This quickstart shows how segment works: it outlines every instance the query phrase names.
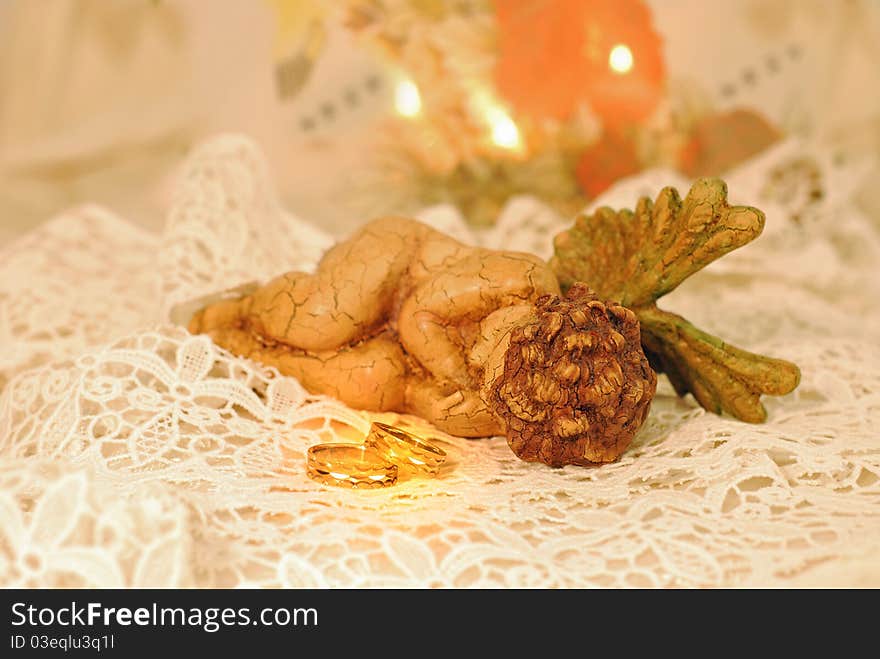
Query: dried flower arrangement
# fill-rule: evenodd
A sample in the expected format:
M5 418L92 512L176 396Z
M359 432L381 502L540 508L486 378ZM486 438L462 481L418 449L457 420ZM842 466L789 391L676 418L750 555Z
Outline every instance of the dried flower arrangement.
M363 194L368 201L372 189L392 187L397 197L392 207L408 211L433 203L452 203L473 225L493 224L508 197L519 194L533 195L568 217L620 178L654 166L672 166L691 176L716 176L780 138L779 131L753 110L717 113L701 90L667 77L661 38L654 28L650 10L642 0L536 0L525 3L514 0L462 0L455 2L415 0L348 0L343 16L348 28L385 54L401 74L401 88L415 104L398 108L401 116L388 120L376 152L376 178L394 185L378 186L376 180L365 181Z

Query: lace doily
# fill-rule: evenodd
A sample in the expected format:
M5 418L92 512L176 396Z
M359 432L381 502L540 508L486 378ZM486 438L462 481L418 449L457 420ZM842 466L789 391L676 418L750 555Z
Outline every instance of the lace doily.
M230 354L168 322L175 307L200 296L289 270L312 267L331 239L279 207L262 156L246 139L231 136L215 139L194 153L183 168L164 235L146 234L98 207L80 208L56 219L0 252L0 501L0 586L605 586L880 585L880 314L871 306L879 297L880 236L848 199L858 167L836 168L809 146L787 144L728 177L731 199L767 209L766 235L689 280L663 304L742 347L795 361L803 371L802 385L788 397L767 400L769 422L755 426L706 413L690 398L678 399L663 378L647 424L618 463L590 469L571 467L558 470L519 461L501 439L463 440L420 428L444 444L449 463L436 479L410 481L379 491L338 490L315 484L304 473L307 446L332 437L363 437L372 418L328 398L309 395L291 378ZM449 207L428 209L421 218L469 241L549 255L551 237L565 222L532 199L512 199L496 227L476 236ZM826 196L793 221L788 210L801 202L791 190L773 189L771 173L805 157L817 164ZM622 206L669 183L688 188L674 173L650 172L614 187L601 202Z

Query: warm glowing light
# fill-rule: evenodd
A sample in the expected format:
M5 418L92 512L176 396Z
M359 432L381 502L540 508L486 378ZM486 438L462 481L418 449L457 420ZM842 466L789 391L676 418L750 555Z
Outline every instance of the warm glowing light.
M397 466L405 476L422 475L436 475L447 454L430 442L419 437L404 429L379 422L372 422L369 433L364 441L364 445Z
M483 88L477 88L472 91L470 102L470 108L476 118L482 118L488 129L488 138L495 146L510 150L521 154L524 150L523 139L519 128L508 113L504 106L493 95Z
M395 91L395 107L397 112L401 115L407 117L415 117L420 113L422 106L421 96L417 86L411 80L403 80L397 84Z
M617 44L611 50L609 54L609 66L613 72L620 74L626 74L633 68L634 60L633 55L629 47L623 44Z
M518 149L521 145L520 132L514 121L502 110L498 108L492 108L486 113L491 127L492 135L492 141L497 145L503 148L510 149Z

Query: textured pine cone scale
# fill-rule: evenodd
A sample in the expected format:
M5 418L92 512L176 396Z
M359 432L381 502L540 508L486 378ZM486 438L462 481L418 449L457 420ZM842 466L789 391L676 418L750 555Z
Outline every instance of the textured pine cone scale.
M632 311L614 302L601 301L584 283L571 286L565 297L545 296L537 301L535 319L512 331L502 374L494 383L491 403L493 410L506 424L508 444L518 457L527 461L538 461L557 467L569 464L587 465L614 461L628 446L647 416L656 388L656 377L641 347L639 321Z

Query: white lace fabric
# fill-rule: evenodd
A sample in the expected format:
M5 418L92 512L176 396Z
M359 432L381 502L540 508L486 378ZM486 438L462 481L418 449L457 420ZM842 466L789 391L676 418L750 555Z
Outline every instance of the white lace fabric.
M793 360L802 368L803 382L792 395L766 399L768 423L753 426L704 412L690 397L679 400L663 377L646 425L619 461L602 467L554 469L517 460L502 438L467 440L443 435L417 419L382 415L442 441L450 458L438 477L365 492L322 487L305 476L305 449L321 440L362 438L375 415L351 410L337 401L307 394L295 380L229 353L169 322L176 306L239 284L313 266L331 239L280 208L261 153L244 138L229 136L210 141L191 156L182 171L164 235L150 235L95 207L72 210L0 252L0 497L0 586L174 586L484 587L880 585L880 329L877 230L849 199L857 168L836 169L817 151L790 143L728 177L732 200L761 206L768 214L766 235L689 280L662 304L743 348ZM471 242L549 255L551 236L565 223L533 199L512 199L496 228L476 236L449 207L430 208L421 218ZM786 210L801 201L768 188L769 172L806 156L821 169L827 195L794 223ZM654 195L665 184L688 185L669 172L648 172L611 189L602 202L630 207L639 193Z

